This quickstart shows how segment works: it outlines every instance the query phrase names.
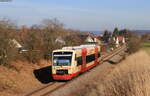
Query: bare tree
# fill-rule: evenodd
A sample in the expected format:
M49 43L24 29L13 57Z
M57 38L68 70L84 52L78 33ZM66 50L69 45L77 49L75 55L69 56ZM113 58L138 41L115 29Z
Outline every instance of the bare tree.
M12 20L7 19L3 19L1 20L0 21L0 65L10 66L10 62L16 59L18 54L18 51L15 45L12 41L13 40L15 36L14 37L14 33L16 30L15 28L17 27L13 25L16 24L11 21Z

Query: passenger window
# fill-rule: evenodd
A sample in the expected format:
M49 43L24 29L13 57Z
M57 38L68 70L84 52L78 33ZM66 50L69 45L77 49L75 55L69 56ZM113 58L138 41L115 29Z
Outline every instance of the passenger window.
M77 66L82 65L82 56L76 58L77 62Z
M95 60L95 54L91 54L91 55L86 56L86 63L89 63Z

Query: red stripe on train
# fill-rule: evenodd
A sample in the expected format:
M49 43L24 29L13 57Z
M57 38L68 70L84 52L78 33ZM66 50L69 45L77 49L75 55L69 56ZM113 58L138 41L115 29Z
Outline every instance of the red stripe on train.
M86 48L82 48L82 59L81 72L84 72L86 69L86 61L87 49Z
M75 73L62 75L52 74L53 79L56 80L71 80L72 78L77 76L80 72L77 72Z

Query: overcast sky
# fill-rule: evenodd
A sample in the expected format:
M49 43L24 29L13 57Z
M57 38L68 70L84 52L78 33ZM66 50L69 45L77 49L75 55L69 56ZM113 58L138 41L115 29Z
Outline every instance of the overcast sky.
M7 17L13 20L17 20L18 25L24 25L40 24L40 22L44 19L49 19L56 18L66 25L65 26L65 27L70 28L84 30L103 30L107 29L111 30L115 27L121 28L136 29L142 29L146 30L150 29L150 0L12 0L12 2L0 2L0 17Z

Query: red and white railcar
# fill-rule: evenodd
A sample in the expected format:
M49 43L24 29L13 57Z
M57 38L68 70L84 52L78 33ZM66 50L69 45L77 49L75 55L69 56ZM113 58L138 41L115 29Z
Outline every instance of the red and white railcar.
M52 75L54 80L69 80L81 73L88 70L97 65L100 61L100 46L96 45L79 45L81 46L69 47L63 47L62 49L56 50L53 51L52 56L53 59L52 60L53 64L52 62Z

